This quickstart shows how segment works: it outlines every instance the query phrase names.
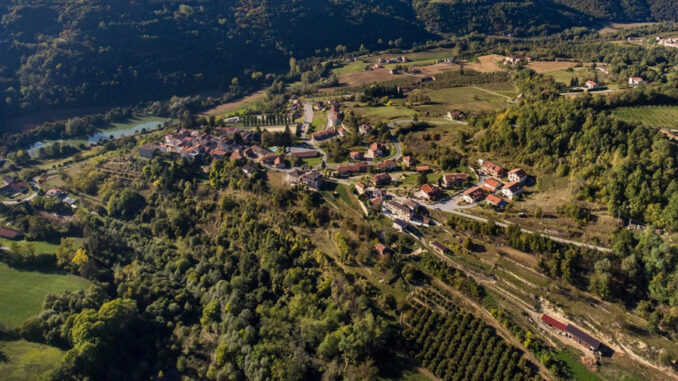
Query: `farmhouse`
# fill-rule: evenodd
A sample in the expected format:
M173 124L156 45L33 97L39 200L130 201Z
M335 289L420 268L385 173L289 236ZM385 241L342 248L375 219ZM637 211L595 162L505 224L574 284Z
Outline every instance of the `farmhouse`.
M349 157L350 159L355 161L364 160L364 153L360 151L352 151L349 153Z
M645 80L643 78L639 77L630 77L628 83L629 87L635 87L644 83L645 83Z
M366 123L359 126L358 129L359 134L364 135L368 134L369 133L373 130L373 127L369 124Z
M490 176L492 176L500 178L504 177L506 174L506 170L502 167L489 161L484 161L481 168L481 172L482 172Z
M507 204L504 200L497 196L492 194L491 194L487 196L485 200L488 204L492 205L497 208L501 208Z
M442 185L446 188L448 188L454 185L462 183L468 180L469 178L468 174L462 173L450 173L452 174L447 174L443 175L442 181Z
M321 189L324 184L324 178L322 174L315 170L311 170L313 171L308 172L301 176L300 181L301 184L306 186L309 188L317 190Z
M389 159L377 164L376 167L378 171L390 171L395 170L397 167L395 160Z
M494 192L500 188L501 188L502 184L501 182L493 178L488 178L486 179L485 179L482 185L482 189L489 192Z
M9 228L4 227L0 227L0 237L13 240L17 239L21 239L23 237L23 233L21 231Z
M502 194L506 197L512 200L512 199L523 191L522 187L522 183L518 182L511 182L513 183L506 184L502 190Z
M354 174L365 172L367 168L367 163L363 162L358 162L352 165L348 165L340 166L336 168L336 171L339 176L348 176Z
M445 119L452 120L459 120L463 119L465 115L464 114L462 111L457 110L453 110L446 113L448 114L445 115Z
M576 342L588 349L594 352L598 350L600 346L600 342L571 324L568 324L565 331L566 335L571 338Z
M476 202L480 200L484 197L484 193L482 189L476 186L475 186L465 190L462 197L462 199L468 203L472 203Z
M413 156L409 155L410 156L405 156L401 159L403 163L407 168L410 168L417 163L416 159Z
M337 132L333 129L327 129L322 131L314 133L311 138L316 142L327 140L333 138L337 136Z
M387 173L379 173L381 174L377 174L372 177L372 183L376 186L381 186L390 184L392 180L390 175Z
M441 188L427 184L425 184L420 187L420 189L426 199L431 200L435 200L441 198L444 194L444 193Z
M374 158L383 156L384 155L385 147L381 144L377 142L375 142L370 145L366 154L365 155L366 158L374 159Z
M541 317L542 322L554 329L557 333L572 338L576 342L588 349L594 352L600 348L601 344L599 341L587 334L571 324L565 324L548 315L544 314Z
M596 89L599 87L598 83L595 82L591 80L587 80L584 85L585 88L590 90L595 89Z
M554 329L560 334L564 334L566 330L567 326L567 325L560 322L554 318L548 315L544 314L541 317L542 322L543 322L549 326Z
M411 210L407 207L398 202L394 201L389 201L391 202L386 203L385 207L393 214L398 218L407 221L411 219L412 214Z
M519 168L518 168L511 170L508 174L508 178L509 182L518 182L523 183L527 178L528 177L526 172Z
M52 197L62 198L66 197L67 193L62 190L57 188L52 188L54 189L50 189L45 193L45 197L51 198Z
M319 153L315 150L307 148L301 147L291 147L288 151L288 156L293 156L299 158L308 158L317 157Z
M332 127L337 127L341 125L342 120L343 116L341 112L341 104L337 101L333 101L331 105L330 110L328 114L329 124Z

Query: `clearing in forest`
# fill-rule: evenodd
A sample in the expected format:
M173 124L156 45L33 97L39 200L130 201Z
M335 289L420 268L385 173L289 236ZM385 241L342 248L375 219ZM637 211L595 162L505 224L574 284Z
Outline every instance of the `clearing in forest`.
M27 318L40 312L45 297L51 293L62 293L68 290L86 289L90 284L88 280L69 274L44 273L36 271L21 270L10 267L4 263L0 263L0 301L0 323L9 328L19 327Z

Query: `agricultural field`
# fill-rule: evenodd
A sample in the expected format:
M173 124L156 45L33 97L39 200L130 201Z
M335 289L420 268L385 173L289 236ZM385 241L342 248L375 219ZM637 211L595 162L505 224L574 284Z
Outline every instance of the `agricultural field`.
M257 92L237 100L219 105L202 113L201 115L208 116L222 116L235 113L246 108L263 99L265 95L263 91L259 91Z
M629 122L640 123L649 127L656 127L672 129L678 128L678 106L640 106L636 107L623 107L615 109L613 112L614 117Z
M64 355L63 351L57 348L41 344L29 342L21 339L16 341L0 341L0 373L4 381L21 381L42 379L52 370L58 367Z
M500 109L508 105L512 98L508 96L485 89L474 86L467 87L445 88L446 89L432 90L428 89L423 91L431 100L431 104L420 105L415 107L418 112L432 117L445 115L445 113L453 109L460 110L466 112L488 112ZM412 93L421 93L422 90L416 90Z
M566 61L533 61L527 65L528 68L540 74L544 73L548 73L556 71L561 71L576 66L576 62Z
M518 88L511 82L495 82L497 83L480 84L475 86L475 87L496 93L500 95L506 96L514 98L519 94Z
M389 69L387 68L374 69L376 70L353 72L345 73L339 75L340 86L347 87L353 87L376 82L383 82L395 79L399 79L408 77L408 75L402 74L390 74Z
M51 273L44 273L36 271L21 270L10 267L4 263L0 263L0 300L0 323L10 328L19 326L29 317L40 312L45 296L50 293L61 293L68 290L86 289L91 282L77 276Z
M418 361L424 367L441 379L527 379L534 375L534 370L528 366L529 362L522 360L523 352L508 344L496 332L493 327L488 326L485 322L469 313L462 310L445 300L440 299L430 300L435 294L424 295L425 303L430 303L432 307L416 305L403 320L406 326L403 334L407 343L410 356Z
M346 64L340 67L335 68L330 71L335 75L339 75L351 73L361 72L365 71L365 67L370 65L370 62L363 62L362 60L358 60L358 61Z
M415 110L400 106L392 105L393 106L371 107L366 107L354 108L353 111L357 114L369 119L376 121L382 121L386 122L394 120L406 119L409 120L417 113Z
M41 241L11 240L3 238L0 238L0 246L6 247L10 248L13 244L17 244L20 247L25 248L30 245L32 245L36 253L47 253L51 254L55 253L58 244Z
M506 57L496 54L477 57L477 61L471 62L465 65L465 67L479 72L489 73L490 72L495 72L504 70L499 64Z

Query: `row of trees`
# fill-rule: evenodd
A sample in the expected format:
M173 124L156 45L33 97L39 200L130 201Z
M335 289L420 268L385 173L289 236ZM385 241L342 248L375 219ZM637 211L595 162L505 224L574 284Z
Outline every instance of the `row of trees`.
M538 378L531 365L519 350L509 345L489 326L469 313L453 308L443 313L419 306L411 311L406 320L407 327L403 332L409 354L439 378L453 380L522 380Z

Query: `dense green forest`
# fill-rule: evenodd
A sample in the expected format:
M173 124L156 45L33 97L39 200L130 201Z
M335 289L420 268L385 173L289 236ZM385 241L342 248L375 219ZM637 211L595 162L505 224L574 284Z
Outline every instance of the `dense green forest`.
M142 167L143 176L154 181L126 188L114 178L103 179L101 174L89 177L96 186L87 189L91 194L100 194L107 200L106 209L99 212L112 218L87 217L77 223L85 238L81 248L76 249L71 239L63 239L56 253L57 264L65 270L77 273L98 283L88 291L48 297L42 313L26 322L19 331L23 337L69 349L60 368L52 375L52 379L146 379L165 376L175 380L180 375L202 379L279 379L292 380L326 378L366 379L377 373L376 363L380 356L389 356L388 346L397 339L399 330L387 313L393 313L394 303L340 269L326 252L317 249L309 233L343 218L323 205L313 195L270 189L261 173L248 179L239 167L227 162L214 165L221 179L209 186L196 168L202 163L183 160L177 163L157 159ZM18 208L1 211L14 216ZM84 178L77 185L87 188ZM303 222L290 223L291 216Z
M539 35L575 26L587 26L609 20L675 20L677 15L670 2L654 1L623 2L623 6L610 1L582 2L483 1L459 2L356 0L324 1L297 0L289 1L152 1L122 2L106 0L71 1L65 0L45 0L31 1L11 0L0 5L0 123L4 124L10 117L41 109L69 106L122 104L154 99L208 89L225 90L234 85L245 85L249 82L271 83L274 73L287 72L289 57L300 58L368 49L409 48L414 44L441 38L440 33L460 35L470 33Z

